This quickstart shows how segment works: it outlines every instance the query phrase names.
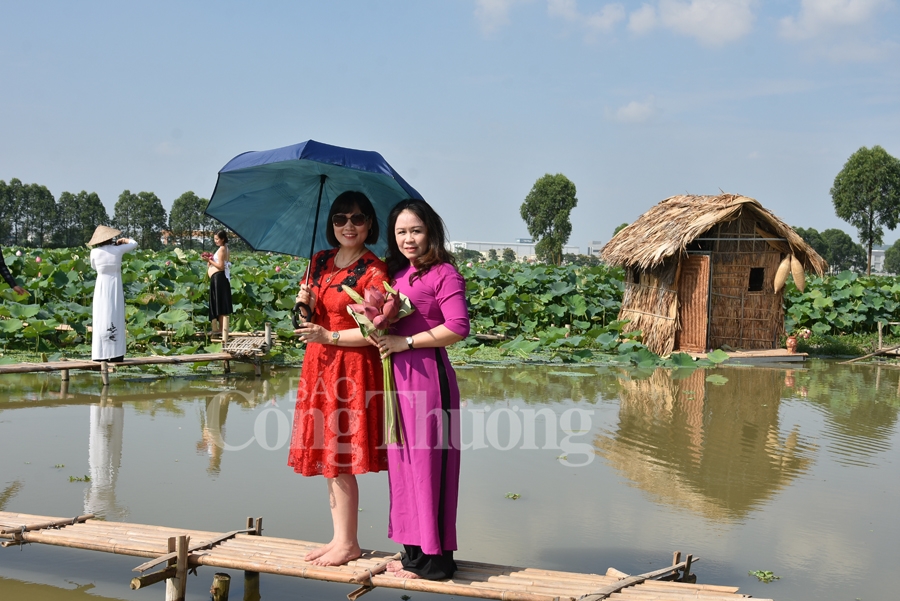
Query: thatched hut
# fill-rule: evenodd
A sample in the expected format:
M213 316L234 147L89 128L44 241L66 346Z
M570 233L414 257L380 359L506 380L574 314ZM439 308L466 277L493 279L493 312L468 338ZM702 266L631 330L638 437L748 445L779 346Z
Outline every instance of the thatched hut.
M735 349L774 349L784 332L783 283L792 262L795 282L802 288L804 270L822 275L828 264L788 226L754 199L732 194L722 194L717 196L680 195L665 199L619 232L602 249L601 256L608 264L622 266L626 269L625 290L619 318L630 320L628 330L642 330L644 344L657 354L666 355L676 350L701 352L726 345Z

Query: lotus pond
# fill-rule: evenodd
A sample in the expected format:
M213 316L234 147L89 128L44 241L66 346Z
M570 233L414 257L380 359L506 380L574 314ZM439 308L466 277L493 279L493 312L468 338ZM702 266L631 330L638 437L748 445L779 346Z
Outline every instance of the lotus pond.
M464 406L458 557L477 561L601 573L611 566L633 574L665 565L676 548L703 558L695 567L700 582L739 586L743 594L776 599L888 599L896 597L900 483L900 369L812 360L799 367L778 366L645 369L581 364L530 365L510 363L456 365ZM247 516L263 516L267 535L325 541L331 535L324 481L295 475L286 465L288 425L293 411L297 369L271 368L258 380L240 364L230 376L210 372L168 377L121 369L104 393L97 374L77 372L64 390L57 375L0 376L0 510L61 516L92 512L105 519L220 531L242 527ZM31 545L0 550L0 598L62 601L162 599L161 585L132 592L127 586L138 558ZM388 500L385 474L361 476L360 540L365 548L397 549L386 537ZM262 574L262 599L343 599L352 587ZM202 568L188 580L188 599L206 600L214 569ZM399 600L403 591L376 589L366 599ZM232 572L232 599L242 598L242 574ZM444 599L440 596L410 593L411 599Z

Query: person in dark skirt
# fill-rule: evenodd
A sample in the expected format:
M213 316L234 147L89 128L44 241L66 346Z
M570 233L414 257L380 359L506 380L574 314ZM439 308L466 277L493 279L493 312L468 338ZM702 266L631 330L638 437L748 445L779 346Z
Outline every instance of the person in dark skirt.
M26 290L20 286L10 272L5 262L2 251L0 247L0 275L15 292L21 295L26 294Z
M209 303L210 317L214 335L228 329L228 319L233 310L232 303L232 295L230 285L230 270L231 266L229 250L227 246L228 239L227 234L224 230L220 230L214 234L214 241L218 248L216 252L207 257L208 269L208 275L210 279L210 299Z

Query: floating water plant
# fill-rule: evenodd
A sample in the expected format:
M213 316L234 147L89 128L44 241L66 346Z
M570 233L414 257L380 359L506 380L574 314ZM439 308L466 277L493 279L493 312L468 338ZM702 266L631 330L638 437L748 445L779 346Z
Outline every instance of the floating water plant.
M757 570L755 571L749 571L748 575L757 577L756 578L760 581L764 583L770 583L776 580L780 579L780 577L775 575L772 571Z

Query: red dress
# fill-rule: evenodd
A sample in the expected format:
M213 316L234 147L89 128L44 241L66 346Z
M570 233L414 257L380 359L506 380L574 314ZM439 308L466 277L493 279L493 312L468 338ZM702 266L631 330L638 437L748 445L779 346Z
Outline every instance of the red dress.
M343 347L328 344L308 343L300 378L288 463L296 472L305 476L320 475L331 478L341 474L358 474L387 470L386 450L383 441L383 383L382 368L377 349L373 346ZM353 329L359 327L347 311L347 305L354 302L341 288L342 283L362 294L367 287L376 287L383 291L383 282L388 281L385 263L368 251L356 262L344 269L336 270L333 262L338 249L328 249L313 256L311 284L316 294L316 304L312 321L330 331Z

